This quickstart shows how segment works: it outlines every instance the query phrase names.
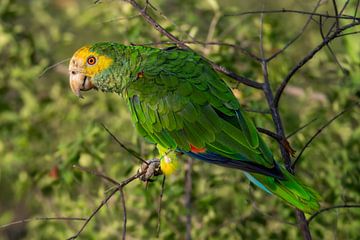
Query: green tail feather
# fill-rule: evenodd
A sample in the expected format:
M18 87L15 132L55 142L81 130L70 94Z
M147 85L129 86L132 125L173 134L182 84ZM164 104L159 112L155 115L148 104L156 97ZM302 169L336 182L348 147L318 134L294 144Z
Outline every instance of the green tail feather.
M290 205L295 207L306 213L312 213L318 211L320 206L319 202L321 199L320 195L313 189L305 185L297 178L291 174L283 168L281 169L285 176L285 180L280 180L270 177L262 175L256 174L251 174L254 178L260 182L266 189L275 195L282 199Z

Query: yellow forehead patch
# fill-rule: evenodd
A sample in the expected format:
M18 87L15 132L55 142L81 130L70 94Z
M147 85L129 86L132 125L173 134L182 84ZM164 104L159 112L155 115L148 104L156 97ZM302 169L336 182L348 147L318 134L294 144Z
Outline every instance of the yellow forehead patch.
M94 77L94 75L106 69L112 64L113 61L114 60L106 56L98 54L98 53L90 51L90 46L84 46L75 52L73 59L75 59L80 62L81 67L82 65L82 71L87 75L91 77ZM96 63L92 65L88 64L87 60L90 56L94 56L96 59Z

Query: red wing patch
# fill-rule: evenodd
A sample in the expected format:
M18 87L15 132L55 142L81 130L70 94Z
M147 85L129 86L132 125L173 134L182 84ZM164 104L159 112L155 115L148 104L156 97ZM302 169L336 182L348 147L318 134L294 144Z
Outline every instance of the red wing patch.
M202 153L206 152L206 148L198 148L194 146L191 144L190 143L191 152L196 153Z
M142 72L138 72L137 75L137 79L145 77L144 76L144 71L140 71Z

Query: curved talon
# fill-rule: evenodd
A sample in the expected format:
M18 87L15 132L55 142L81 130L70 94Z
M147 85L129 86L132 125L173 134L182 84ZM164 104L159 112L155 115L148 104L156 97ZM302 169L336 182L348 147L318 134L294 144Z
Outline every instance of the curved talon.
M295 151L287 140L288 139L282 139L281 142L283 145L286 151L293 157L295 157L295 155L296 151Z
M139 171L142 172L146 171L145 172L139 179L142 181L147 182L151 182L154 180L150 179L155 176L158 176L162 174L162 172L160 168L160 160L158 159L152 159L147 161L146 160L147 164L143 163L141 166Z

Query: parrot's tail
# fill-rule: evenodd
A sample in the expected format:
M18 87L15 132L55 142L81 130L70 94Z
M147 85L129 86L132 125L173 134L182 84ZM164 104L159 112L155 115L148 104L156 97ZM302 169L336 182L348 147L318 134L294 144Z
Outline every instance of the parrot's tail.
M286 179L281 180L271 177L258 174L249 173L245 173L249 180L267 192L275 195L279 197L289 204L299 209L304 212L308 213L312 213L319 210L320 205L319 202L321 198L317 192L311 188L305 185L298 179L283 168L281 166L281 169Z

